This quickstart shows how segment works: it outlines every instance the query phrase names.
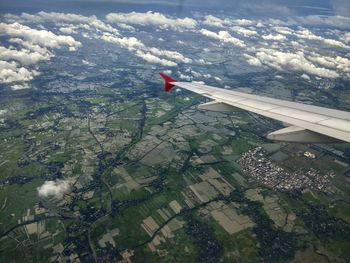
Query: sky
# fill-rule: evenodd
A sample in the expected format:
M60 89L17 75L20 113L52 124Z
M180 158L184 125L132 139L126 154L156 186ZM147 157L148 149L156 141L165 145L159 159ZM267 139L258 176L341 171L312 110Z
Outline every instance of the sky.
M147 10L160 11L182 13L186 14L190 11L201 10L211 10L239 15L252 16L267 16L276 17L296 15L315 14L329 14L345 16L350 16L350 1L346 0L296 0L292 1L282 0L217 0L215 1L209 0L137 0L57 0L53 1L41 0L0 0L1 12L20 12L24 10L29 11L47 10L54 11L74 11L86 14L97 13L102 14L113 11L126 11L129 9L136 11L149 11Z

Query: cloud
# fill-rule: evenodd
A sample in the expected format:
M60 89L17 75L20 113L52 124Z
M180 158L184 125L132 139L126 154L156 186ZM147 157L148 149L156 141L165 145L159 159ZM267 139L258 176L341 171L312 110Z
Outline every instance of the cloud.
M190 63L193 61L190 59L185 57L180 53L175 51L163 50L156 48L149 48L148 50L155 55L159 56L163 56L173 60L185 63Z
M247 54L243 54L243 56L247 59L247 63L253 66L262 66L262 64L259 59L256 58L252 56Z
M205 35L205 36L219 40L223 42L232 44L236 46L243 47L245 47L246 46L244 42L241 40L231 36L228 31L220 31L217 33L205 29L201 29L199 32L203 35Z
M18 84L11 86L11 89L14 90L18 90L29 89L30 87L26 84Z
M300 27L294 29L287 26L276 25L270 22L270 27L264 28L265 35L260 37L265 40L279 41L279 45L269 45L269 49L258 45L247 47L247 53L242 54L249 65L256 66L260 66L273 68L281 71L298 72L304 74L303 79L307 75L312 75L327 78L336 78L341 77L350 78L350 61L347 57L325 55L324 53L320 53L323 46L337 47L347 49L350 47L338 40L320 36L313 33L311 30ZM338 30L327 31L328 34L335 36L341 32ZM287 42L287 37L293 39ZM340 39L345 40L344 34ZM333 52L327 54L333 54Z
M210 65L213 63L205 61L205 60L201 58L195 61L197 62L197 63L201 65Z
M226 28L227 27L236 25L237 26L251 26L256 24L256 22L252 20L246 19L233 19L227 18L223 19L216 17L212 15L206 15L202 24L214 27Z
M67 13L47 12L41 11L34 15L33 14L23 13L19 16L10 14L5 15L5 19L12 22L19 21L35 23L53 22L56 23L60 22L71 23L80 23L88 25L94 29L115 34L118 34L118 30L100 20L95 16L85 16L77 14Z
M27 26L14 22L16 23L8 24L4 23L0 23L0 34L5 34L14 37L21 38L33 44L37 44L46 47L55 48L59 48L63 45L74 47L80 47L81 43L75 40L70 36L66 36L56 35L50 31L33 29Z
M255 31L250 29L244 28L240 26L235 26L231 28L232 31L236 33L240 34L246 37L255 36L259 34Z
M305 58L304 52L300 51L295 53L287 52L283 52L272 49L260 48L258 52L256 52L255 57L259 60L262 65L265 65L278 70L291 71L297 71L322 77L331 78L336 78L340 76L336 71L332 70L322 67L318 67Z
M268 19L269 22L276 25L287 26L295 26L299 27L302 26L323 27L321 28L329 27L343 29L350 29L350 17L348 16L332 15L310 15L306 16L289 16L284 19L284 20L272 18Z
M76 34L78 33L76 29L76 27L72 26L65 26L67 27L63 27L59 28L59 31L65 34Z
M202 77L202 74L193 70L191 69L193 68L188 68L184 71L187 73L191 74L193 77L198 78Z
M170 76L171 74L172 76L172 70L171 70L167 69L169 70L164 70L163 73Z
M253 20L245 19L234 19L233 21L232 19L232 24L236 25L245 26L250 26L255 25L255 22Z
M307 74L303 73L301 76L301 78L302 78L308 81L311 79Z
M79 29L90 31L82 33L84 37L98 39L115 44L126 49L149 62L164 65L173 66L178 64L170 60L191 64L192 60L175 51L163 50L155 47L151 48L147 47L139 40L135 37L121 37L118 31L108 24L98 19L94 16L85 16L67 13L44 12L40 12L34 15L23 13L19 16L9 15L5 16L8 21L23 21L39 23L52 22L60 26L59 31L66 34L77 34ZM159 13L146 12L148 13L137 13L133 12L124 14L118 13L106 15L107 19L112 21L122 28L130 30L134 30L134 28L126 24L128 23L135 24L150 25L162 28L171 28L177 30L195 28L197 21L188 18L180 19L169 18ZM78 45L71 45L68 50L75 50ZM98 33L89 32L96 29ZM65 36L70 38L72 36Z
M308 56L308 59L314 63L315 63L321 66L336 70L344 74L349 78L350 78L350 61L349 59L338 56L334 57L326 56L314 53L312 55Z
M8 40L10 43L14 43L19 45L26 49L31 51L40 53L42 55L46 55L50 56L52 55L48 49L48 48L40 46L41 45L34 44L28 41L26 41L20 38L11 38Z
M10 65L7 71L2 71L0 80L7 81L11 79L30 79L37 74L36 67L29 67L40 61L49 59L54 56L53 48L67 48L71 50L77 49L81 44L69 35L80 34L84 37L98 41L102 40L126 49L130 52L148 62L168 67L174 67L181 63L209 64L202 58L195 58L181 54L179 50L169 50L150 46L139 39L138 34L145 35L131 26L148 26L152 30L166 29L196 32L204 36L239 47L243 48L241 55L249 65L267 68L273 68L283 71L295 71L305 74L331 78L349 76L348 63L345 52L341 53L343 58L334 56L333 47L349 49L350 36L340 30L324 30L324 35L320 36L312 32L321 32L301 27L302 23L316 25L332 25L340 27L348 23L349 18L337 16L314 16L285 18L284 21L275 19L266 19L252 20L244 18L240 19L229 17L209 15L201 18L178 18L155 12L137 13L109 13L103 21L93 16L85 16L74 14L40 12L33 15L24 13L18 16L12 15L5 15L5 19L16 23L9 24L10 31L0 24L0 34L6 30L6 34L11 31L8 40L12 46L0 48L0 60L5 61ZM31 23L54 23L57 34L43 29L39 30L19 24L19 20ZM238 6L246 8L259 5L261 1L253 0L251 4L240 0ZM213 31L198 28L198 24L221 28ZM123 36L114 26L132 31ZM180 38L177 42L182 45L188 44ZM154 41L159 38L166 39L165 35L154 37ZM263 9L270 5L263 0ZM326 50L326 57L321 51ZM256 41L250 41L246 38L254 39ZM273 43L268 41L277 41L280 43ZM59 36L60 32L67 35ZM279 5L277 9L284 9ZM192 73L191 75L196 76L196 72ZM148 32L148 27L143 29Z
M59 48L67 45L69 50L74 50L82 45L80 43L70 36L65 36L57 35L49 31L33 29L29 27L16 22L10 24L4 23L0 23L0 34L8 38L8 42L17 45L17 48L11 47L7 48L0 45L0 83L6 83L24 81L31 81L34 77L39 75L39 72L33 69L28 68L28 66L38 63L39 61L48 60L55 55L48 49Z
M14 62L0 61L0 82L2 83L6 83L22 81L29 81L33 79L34 77L40 75L38 74L40 73L35 70L26 69L26 68L18 66L18 64Z
M300 16L289 18L287 22L288 25L298 25L296 26L304 25L308 25L322 27L332 27L344 29L350 29L350 17L341 16L337 15L336 16L314 15L311 15L307 16Z
M281 41L283 41L287 39L284 35L278 34L270 34L268 35L263 35L262 38L266 40Z
M331 46L335 46L347 49L350 49L350 46L346 45L343 43L337 40L331 39L324 39L320 40L322 41L326 44Z
M182 74L180 71L179 73L179 78L187 81L192 81L193 77L188 75Z
M226 18L227 19L221 19L212 15L207 15L206 17L205 15L205 20L202 22L203 24L215 27L225 28L223 27L227 26L231 25L231 20Z
M341 37L341 39L345 42L349 44L350 42L350 32L348 32L344 33Z
M350 49L350 46L347 45L340 41L333 39L325 38L321 36L316 35L311 31L308 29L303 28L299 30L294 30L290 28L283 26L284 27L278 26L277 26L273 29L277 32L284 35L292 35L300 39L308 40L317 41L323 42L325 45L338 47L348 49ZM347 38L345 33L343 36L342 34L342 38L346 43L348 39Z
M32 51L24 49L18 50L14 49L10 49L3 47L0 46L0 60L4 60L8 61L9 60L14 60L19 62L24 65L29 65L37 63L38 61L45 60L49 60L52 56L52 54L48 53L43 54L35 51Z
M9 15L5 16L8 21L24 21L37 23L52 22L60 26L59 31L66 34L75 34L79 33L79 29L87 30L82 33L83 37L91 39L101 39L104 41L115 44L126 49L149 62L154 63L158 63L162 65L173 66L178 65L174 62L167 59L169 59L189 64L192 60L175 51L164 50L157 48L148 48L139 40L135 37L122 37L119 32L110 25L98 19L94 16L85 16L67 13L44 12L40 12L34 15L23 13L19 16ZM173 19L158 13L146 12L148 13L107 14L107 19L112 19L114 22L123 20L127 23L117 22L118 26L130 30L134 30L134 28L126 24L130 22L133 24L151 25L163 28L168 28L179 29L195 27L196 21L188 18L180 19ZM45 47L56 47L64 42L69 45L68 49L73 51L78 47L80 43L74 44L74 39L70 36L56 36L61 38L55 40L57 45L51 40L52 36L46 34L44 38L48 40ZM39 41L39 36L28 40L32 44L44 45L43 41ZM45 53L46 57L50 57L51 53ZM137 21L134 17L138 17ZM41 53L42 57L45 54ZM26 41L29 37L27 35Z
M83 59L82 62L83 64L89 66L89 67L93 67L97 65L96 64L92 62L90 62L86 60Z
M180 53L176 51L165 50L153 47L149 47L145 46L142 42L134 37L129 37L131 38L125 37L121 38L108 33L102 35L102 40L119 45L120 46L126 48L130 51L135 53L135 55L142 58L146 61L152 63L160 64L166 66L173 67L178 65L174 61L185 63L191 63L192 61L191 59L187 58ZM166 59L159 57L164 57L168 59Z
M281 34L288 35L292 35L294 34L294 30L287 27L280 26L276 26L275 28L274 26L274 30L279 33Z
M193 19L189 18L174 18L168 17L162 14L157 12L153 12L149 11L150 12L142 13L135 12L127 13L112 13L105 15L108 22L117 24L120 23L129 25L130 24L134 25L147 26L155 26L163 29L184 30L194 29L197 25L197 21Z
M138 50L136 53L136 56L143 58L146 61L152 63L160 64L164 66L171 67L177 66L177 63L174 62L169 60L158 58L160 57L155 56L148 52L146 53L142 51Z
M70 179L65 179L65 180L45 181L43 185L37 188L38 194L39 196L44 198L47 197L51 197L62 198L63 195L69 191L72 184L72 180Z
M102 37L101 38L102 40L113 43L128 49L132 51L133 50L138 49L145 48L145 46L141 41L134 37L118 37L108 33L104 33Z
M343 48L350 49L350 46L348 46L341 42L337 40L324 38L316 35L309 30L307 29L303 29L294 32L294 35L299 38L304 39L320 41L327 45L332 46L340 47Z

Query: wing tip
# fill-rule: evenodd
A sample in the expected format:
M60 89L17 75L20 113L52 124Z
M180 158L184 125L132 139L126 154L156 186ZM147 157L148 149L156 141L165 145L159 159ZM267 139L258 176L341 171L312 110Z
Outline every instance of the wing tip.
M164 80L165 84L164 85L164 89L167 93L168 92L174 87L174 85L170 83L175 82L176 82L176 80L165 74L161 72L160 71L160 75Z

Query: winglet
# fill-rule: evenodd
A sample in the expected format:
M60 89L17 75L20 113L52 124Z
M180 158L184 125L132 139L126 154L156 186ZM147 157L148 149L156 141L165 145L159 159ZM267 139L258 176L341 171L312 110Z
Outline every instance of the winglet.
M164 89L167 93L168 92L174 87L174 85L170 83L175 82L177 81L173 79L167 75L163 73L160 73L160 76L164 79L165 83Z

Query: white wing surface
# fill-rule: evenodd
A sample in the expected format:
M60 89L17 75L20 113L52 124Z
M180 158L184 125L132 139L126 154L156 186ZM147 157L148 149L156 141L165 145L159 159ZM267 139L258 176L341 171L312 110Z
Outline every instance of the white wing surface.
M270 133L267 138L281 141L304 142L316 142L336 142L337 140L350 142L350 113L343 111L321 107L299 103L266 97L229 90L192 82L178 82L162 73L160 74L165 80L165 88L167 92L174 86L178 87L200 94L213 100L212 102L199 105L199 108L204 109L218 111L234 111L238 108L280 121L289 125L289 127Z

